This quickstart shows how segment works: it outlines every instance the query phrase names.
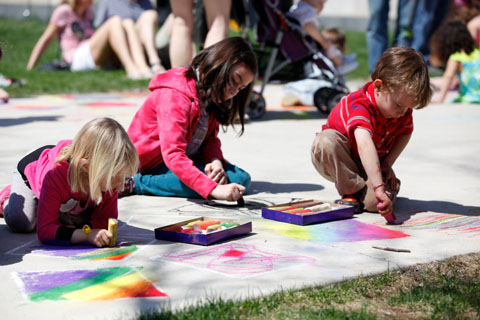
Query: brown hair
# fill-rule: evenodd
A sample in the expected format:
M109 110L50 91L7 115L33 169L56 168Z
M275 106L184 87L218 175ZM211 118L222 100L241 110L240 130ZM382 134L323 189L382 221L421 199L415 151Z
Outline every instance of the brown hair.
M242 37L231 37L223 40L199 52L193 59L191 65L186 73L186 78L193 78L197 80L197 93L199 101L208 103L207 111L215 116L218 122L224 126L233 125L234 121L238 118L241 124L241 128L240 135L244 130L244 119L247 103L253 90L253 81L230 100L226 101L224 99L226 86L231 84L230 72L235 65L243 63L255 76L257 72L257 62L255 54L248 43Z
M378 79L382 80L385 88L390 92L405 90L417 103L415 109L420 109L424 107L430 102L432 94L427 64L422 54L414 49L405 47L394 47L386 50L382 55L376 64L374 69L371 75L372 81Z
M333 28L327 28L322 31L322 34L335 45L335 47L339 50L344 54L346 52L345 41L346 43L345 36L345 35L343 31L337 28L331 27Z
M464 52L469 55L475 48L475 43L465 24L459 21L453 21L445 24L435 32L430 41L430 45L431 57L438 60L443 65L445 65L452 54L458 52Z

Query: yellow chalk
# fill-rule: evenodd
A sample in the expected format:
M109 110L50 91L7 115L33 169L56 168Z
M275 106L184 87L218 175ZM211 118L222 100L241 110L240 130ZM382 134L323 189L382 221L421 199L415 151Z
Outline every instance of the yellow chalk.
M118 222L118 220L113 218L109 218L108 225L108 231L113 235L111 239L110 240L109 245L110 247L114 247L116 244L116 237Z

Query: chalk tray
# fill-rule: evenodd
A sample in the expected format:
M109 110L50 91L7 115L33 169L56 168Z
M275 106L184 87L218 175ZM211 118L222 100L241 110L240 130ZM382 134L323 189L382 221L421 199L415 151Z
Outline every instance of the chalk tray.
M162 240L202 245L209 245L213 243L250 233L252 230L252 224L250 221L246 222L233 219L224 219L209 217L201 217L187 220L177 223L161 227L155 229L155 239ZM181 227L196 220L204 221L215 220L219 221L222 223L237 223L240 225L223 230L214 231L206 234L198 233L180 233Z
M354 208L351 206L344 205L318 200L304 200L302 201L279 204L262 208L262 217L268 219L299 225L305 225L349 218L353 217L354 213ZM297 214L281 211L279 210L282 208L295 206L301 208L307 205L312 205L312 202L315 202L315 205L325 204L329 204L331 208L320 212L314 213L310 212Z

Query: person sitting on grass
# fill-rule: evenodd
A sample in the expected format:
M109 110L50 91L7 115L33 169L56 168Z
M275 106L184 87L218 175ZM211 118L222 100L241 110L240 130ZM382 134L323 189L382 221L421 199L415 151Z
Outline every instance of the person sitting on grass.
M400 180L396 178L393 165L408 143L413 131L412 109L423 109L430 101L432 94L427 65L422 54L410 48L402 47L396 47L386 50L377 63L371 76L372 81L367 83L360 89L346 96L335 106L321 132L317 134L311 148L311 159L316 170L326 179L335 183L338 192L343 198L336 203L353 205L357 214L364 210L378 212L388 220L395 219L393 205L400 187Z
M119 16L112 17L96 30L92 26L91 22L93 15L91 8L93 0L63 0L61 4L55 9L46 28L32 50L26 69L30 71L34 68L41 56L48 47L54 37L58 35L63 58L70 66L70 71L78 71L91 70L110 66L112 60L118 58L125 69L128 77L132 79L144 79L151 78L152 74L149 67L145 61L135 60L130 53L126 35L122 25L122 20Z

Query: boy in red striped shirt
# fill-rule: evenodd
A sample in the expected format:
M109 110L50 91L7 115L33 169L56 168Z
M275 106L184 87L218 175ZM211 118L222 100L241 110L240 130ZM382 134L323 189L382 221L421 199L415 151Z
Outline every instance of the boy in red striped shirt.
M390 222L395 219L393 203L399 190L400 183L391 167L407 145L413 130L412 109L421 109L430 102L432 94L427 66L422 54L410 48L401 47L387 49L378 61L371 76L372 81L364 85L361 89L346 96L335 106L321 132L317 134L311 149L312 162L319 173L328 180L333 182L342 198L338 203L354 205L357 214L364 210L378 212Z

